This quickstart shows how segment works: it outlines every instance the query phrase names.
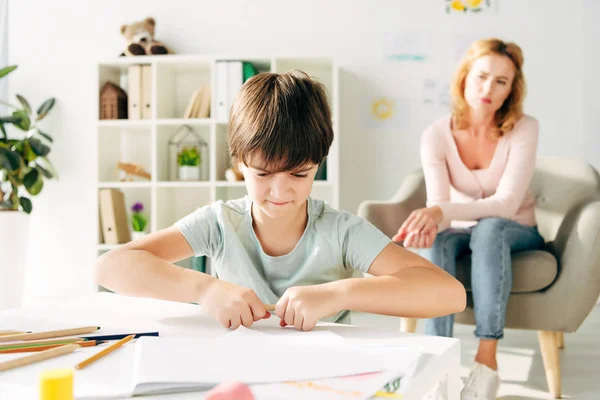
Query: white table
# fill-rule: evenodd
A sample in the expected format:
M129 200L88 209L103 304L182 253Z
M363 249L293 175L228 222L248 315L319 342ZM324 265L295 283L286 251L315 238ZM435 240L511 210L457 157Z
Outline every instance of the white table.
M92 295L69 300L58 300L29 307L0 311L0 330L11 328L6 326L7 321L31 321L50 322L55 324L98 325L104 330L127 332L159 331L161 336L193 335L199 338L214 338L231 332L222 328L210 317L202 313L199 307L195 305L148 299L126 297L108 293L97 293ZM421 399L434 385L446 376L448 380L448 400L458 400L460 391L460 340L380 330L347 325L319 323L315 330L327 330L358 343L388 343L419 348L424 352L406 393L405 400ZM267 333L279 330L277 317L258 322L251 328ZM181 393L169 395L149 396L144 398L171 400L198 399L199 393ZM10 394L0 391L0 399L11 399ZM8 356L0 354L0 362ZM0 383L2 383L2 375L0 371Z

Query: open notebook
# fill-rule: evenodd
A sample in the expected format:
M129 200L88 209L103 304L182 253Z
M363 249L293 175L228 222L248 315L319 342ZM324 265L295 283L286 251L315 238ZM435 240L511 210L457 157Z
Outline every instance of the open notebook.
M167 393L194 390L207 390L222 382L236 380L257 386L257 392L272 396L279 393L290 399L307 397L306 388L283 382L318 381L319 385L312 385L310 390L325 385L332 390L351 390L353 399L367 398L393 378L406 373L410 365L415 363L420 354L406 350L367 351L366 346L357 346L330 332L314 332L293 334L288 336L261 334L241 329L218 339L205 339L194 337L142 337L113 352L82 370L76 370L74 378L76 399L104 399L129 397L135 395ZM3 373L0 382L0 393L4 390L20 388L23 392L19 399L37 399L37 380L42 371L54 368L68 368L97 352L96 348L82 348L71 354ZM354 379L347 376L371 373ZM311 392L309 398L319 398L316 393ZM330 393L322 392L323 398L329 398ZM359 389L364 396L355 396ZM283 333L292 330L279 330Z
M387 368L381 358L347 346L336 346L317 344L288 343L269 337L228 337L207 341L200 341L195 338L164 338L142 337L135 344L131 393L136 395L204 388L208 390L220 382L234 380L244 382L248 384L271 383L329 378L381 371Z

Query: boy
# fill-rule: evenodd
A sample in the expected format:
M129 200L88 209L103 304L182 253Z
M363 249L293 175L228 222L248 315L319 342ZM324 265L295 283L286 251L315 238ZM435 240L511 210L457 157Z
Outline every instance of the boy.
M437 317L462 311L466 302L465 288L450 275L423 258L395 244L376 228L359 217L330 208L326 203L309 197L318 166L327 155L333 139L330 111L323 86L298 70L283 74L260 73L245 83L232 106L228 129L228 141L232 162L243 173L248 194L245 198L205 206L180 220L173 226L108 252L99 258L95 270L97 283L113 291L127 295L153 297L175 301L198 303L224 327L234 329L242 325L248 327L258 320L271 317L264 304L276 304L275 313L281 320L280 326L291 325L300 330L310 331L320 319L329 318L337 322L347 322L349 310L416 318ZM171 263L193 256L206 255L214 262L218 278L176 266ZM371 274L373 278L351 278L354 269Z

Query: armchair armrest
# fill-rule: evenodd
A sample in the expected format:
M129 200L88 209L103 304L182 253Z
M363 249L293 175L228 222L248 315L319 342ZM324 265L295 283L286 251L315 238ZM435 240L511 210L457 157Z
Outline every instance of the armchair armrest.
M596 200L588 203L564 219L551 246L559 265L559 274L557 280L548 290L561 297L564 307L562 312L570 314L568 325L576 328L582 323L596 303L600 294L600 201Z
M398 191L391 200L385 201L365 201L360 204L357 214L361 217L370 222L390 238L394 236L401 225L412 211L425 205L426 196L425 191L424 178L422 172L418 171L413 173L406 178Z

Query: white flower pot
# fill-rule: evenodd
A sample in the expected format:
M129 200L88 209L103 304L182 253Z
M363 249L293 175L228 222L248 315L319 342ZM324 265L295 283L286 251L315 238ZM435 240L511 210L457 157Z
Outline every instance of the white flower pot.
M132 240L136 240L141 238L147 235L147 233L145 232L133 231L132 230L131 235Z
M12 308L21 306L23 302L24 282L25 270L29 232L30 218L26 213L15 211L0 211L0 309Z
M196 166L180 166L179 169L179 180L184 181L196 181L200 180L200 168Z

